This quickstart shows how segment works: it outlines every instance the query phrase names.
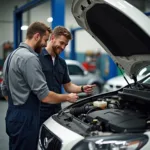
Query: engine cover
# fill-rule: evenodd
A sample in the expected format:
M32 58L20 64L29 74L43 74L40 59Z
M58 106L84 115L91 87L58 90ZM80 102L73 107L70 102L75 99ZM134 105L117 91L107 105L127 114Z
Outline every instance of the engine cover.
M145 131L146 127L146 116L145 116L140 113L135 112L128 110L111 109L107 109L105 110L95 111L89 114L90 117L95 118L97 119L108 127L110 131L117 133L124 132L141 132Z

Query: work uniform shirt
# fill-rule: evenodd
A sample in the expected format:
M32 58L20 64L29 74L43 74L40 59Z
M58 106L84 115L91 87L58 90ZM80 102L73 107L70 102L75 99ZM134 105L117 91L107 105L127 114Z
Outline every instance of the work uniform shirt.
M45 48L44 48L39 56L40 61L42 66L42 69L45 75L48 87L50 91L53 91L57 93L61 93L61 85L64 84L69 83L71 81L68 73L68 69L65 60L63 59L59 56L55 57L54 63L51 56L47 51ZM48 104L42 103L41 106L41 117L42 115L45 119L43 121L52 115L58 112L61 108L60 104ZM46 116L47 114L47 118Z
M8 107L5 119L6 121L6 132L9 137L9 150L37 150L38 139L39 135L40 119L40 101L48 95L49 91L45 79L45 77L42 71L41 65L37 56L33 49L24 43L19 44L19 48L11 53L5 62L3 71L4 75L4 81L2 85L2 91L4 96L8 96Z
M9 75L9 87L11 95L13 100L13 104L16 105L24 104L27 100L31 91L36 95L37 95L38 99L41 100L47 96L49 92L46 81L45 77L42 71L41 64L37 55L33 49L26 44L25 43L21 43L16 51L12 58L11 61L9 68L9 72L11 72ZM6 59L3 69L3 81L1 89L2 89L2 93L4 96L8 96L8 88L6 82L7 77L6 68L7 61Z
M68 70L65 60L60 57L61 56L56 56L54 62L53 61L51 55L47 52L48 51L44 48L39 56L40 61L42 66L42 69L45 75L48 87L49 87L49 90L51 90L57 93L61 93L61 85L64 84L69 83L71 81L68 73Z

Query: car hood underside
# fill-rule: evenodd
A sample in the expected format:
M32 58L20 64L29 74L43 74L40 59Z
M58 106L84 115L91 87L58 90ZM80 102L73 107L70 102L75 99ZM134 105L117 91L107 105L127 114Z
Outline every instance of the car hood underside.
M72 12L78 24L88 32L103 48L112 58L119 67L125 71L127 75L128 75L132 78L137 76L138 72L144 67L150 64L150 36L149 38L150 32L149 28L150 26L150 21L148 17L133 6L125 1L119 0L80 0L74 0L72 6Z

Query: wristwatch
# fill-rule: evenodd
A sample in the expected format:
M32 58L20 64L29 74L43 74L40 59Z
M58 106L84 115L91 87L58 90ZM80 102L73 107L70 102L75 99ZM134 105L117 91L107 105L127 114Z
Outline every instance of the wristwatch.
M84 89L82 85L81 87L81 91L84 92Z

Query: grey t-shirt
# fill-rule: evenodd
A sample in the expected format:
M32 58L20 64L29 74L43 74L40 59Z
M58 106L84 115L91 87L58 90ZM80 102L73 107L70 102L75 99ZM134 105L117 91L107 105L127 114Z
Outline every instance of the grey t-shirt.
M8 75L9 83L9 87L13 101L13 104L16 105L23 104L26 102L31 91L36 95L37 95L38 99L41 100L47 96L49 92L44 74L42 71L41 65L38 57L34 50L26 44L25 43L21 43L16 51L13 52L12 57L9 68L9 77ZM9 95L8 94L8 84L6 78L7 80L6 66L8 59L9 58L7 58L4 64L3 71L3 81L1 89L2 89L2 94L5 96Z

